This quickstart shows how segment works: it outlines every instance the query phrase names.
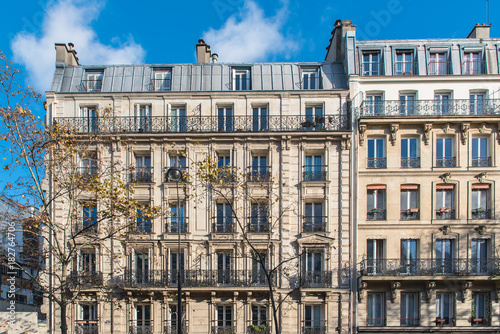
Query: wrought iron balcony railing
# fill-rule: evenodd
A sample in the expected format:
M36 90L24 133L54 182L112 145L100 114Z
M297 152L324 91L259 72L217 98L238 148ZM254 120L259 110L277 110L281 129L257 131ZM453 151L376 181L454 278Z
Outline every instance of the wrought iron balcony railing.
M361 63L361 69L360 71L362 76L377 76L384 75L383 68L383 63L381 62L365 62Z
M78 334L99 334L98 328L98 324L97 320L77 320L75 326L75 333Z
M81 90L84 92L101 92L102 86L102 79L97 79L93 80L82 80L81 85Z
M322 77L310 77L306 78L302 78L304 79L301 81L301 89L306 90L314 90L323 89L323 82Z
M443 168L444 167L456 167L456 158L454 157L436 157L436 165L435 167Z
M152 79L151 82L151 91L170 91L171 89L171 84L172 80L170 79L165 78L163 79Z
M420 157L402 157L401 160L401 167L404 168L419 168L420 166Z
M98 231L98 217L80 217L78 218L73 220L73 230L74 234L78 234L82 235L89 234L96 234Z
M215 325L211 327L211 334L235 334L236 332L236 328L232 325L227 324L226 326L220 325Z
M366 326L375 326L380 327L385 326L386 322L386 318L367 318Z
M465 75L476 75L485 74L486 72L486 62L484 61L474 60L470 61L464 61L462 64L462 73Z
M304 216L303 219L303 231L306 232L326 232L327 216Z
M411 318L400 318L400 325L406 327L412 327L419 326L420 322L420 319L417 317L413 317Z
M455 211L454 209L450 209L444 208L446 209L440 209L436 210L436 219L439 220L452 220L456 219L455 216Z
M382 220L386 220L386 210L384 209L374 209L372 210L367 212L367 220L373 220L371 221Z
M361 276L483 276L498 275L500 272L499 259L479 258L477 259L417 259L413 260L387 259L376 260L366 259L362 261L360 269Z
M130 320L129 325L129 334L153 334L154 332L153 320Z
M472 211L471 219L492 219L491 210L492 209L486 209L478 208L473 210Z
M318 287L325 288L332 287L332 271L304 271L301 275L301 279L300 283L301 287L308 288Z
M233 217L216 217L213 224L212 231L215 233L234 233L235 231L235 221Z
M428 75L446 75L450 74L450 66L451 62L449 61L430 61L428 64Z
M161 116L139 117L128 116L114 117L101 117L95 119L95 127L92 132L103 133L173 133L177 132L190 133L195 133L199 132L208 133L213 133L222 131L229 132L285 132L308 131L347 131L351 129L350 115L347 114L343 115L325 115L320 123L311 122L310 117L304 115L300 116L286 115L281 116L273 115L267 116L268 123L267 128L263 129L260 127L254 128L253 124L254 120L254 116L232 116L231 121L232 126L221 129L219 116L185 116L185 121L182 126L172 127L172 118L179 118L174 116ZM88 118L82 117L56 117L53 124L58 124L69 131L77 133L89 133Z
M417 209L409 209L407 210L401 210L400 215L400 220L408 221L409 220L419 220L419 210Z
M254 217L250 217L250 224L248 232L255 233L265 233L269 232L269 221L267 217L258 217L252 216Z
M303 334L325 334L327 329L327 325L326 321L322 320L306 320L303 322L302 333Z
M168 233L178 233L179 231L179 225L180 227L180 232L185 234L188 230L188 217L168 217L167 221L165 225L165 232Z
M176 320L165 320L164 323L163 330L163 334L176 334L178 333L178 329L177 322ZM182 334L187 334L188 332L188 320L184 320L182 321L181 330Z
M271 334L272 330L272 326L270 321L257 321L259 322L251 323L247 328L246 334Z
M77 286L81 288L88 288L99 287L103 285L103 276L101 272L72 271L68 277L68 285L73 286Z
M472 167L490 167L491 165L491 157L472 157L471 166Z
M270 166L266 166L264 167L250 167L247 169L251 171L247 173L247 181L250 182L269 182L271 179L271 168Z
M327 165L307 165L303 166L304 171L303 174L303 181L326 181L327 173Z
M386 159L385 157L383 158L368 158L367 161L367 168L386 168Z
M394 70L393 74L396 76L404 76L415 75L418 64L418 62L398 61L396 61L394 65Z
M130 172L130 182L133 183L152 183L153 181L153 167L149 167L143 166L145 167L137 167L135 171Z
M374 102L365 100L360 107L361 116L365 117L376 116L391 116L395 117L408 116L440 116L444 115L455 116L486 115L496 115L500 114L500 99L484 99L479 101L466 99L450 99L448 100L416 100L410 101L388 100Z

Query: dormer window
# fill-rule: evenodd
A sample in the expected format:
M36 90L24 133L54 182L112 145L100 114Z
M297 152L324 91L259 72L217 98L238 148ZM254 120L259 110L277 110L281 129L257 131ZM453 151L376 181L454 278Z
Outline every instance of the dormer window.
M413 50L396 50L396 61L394 71L394 75L400 76L404 76L413 75L415 72L415 66Z
M445 75L449 74L449 63L447 60L447 53L445 52L430 52L429 55L429 75Z
M303 68L301 69L302 75L302 89L308 90L321 89L322 84L320 74L319 68Z
M99 71L87 71L86 74L86 79L82 82L84 90L84 91L89 92L101 92L102 86L103 75L103 71Z
M153 83L154 91L170 91L171 89L172 74L171 69L167 68L163 69L154 69L154 76Z
M233 68L232 71L232 90L251 90L251 72L250 68Z
M363 52L362 57L361 71L362 76L378 76L382 74L381 65L381 58L380 51L376 50L377 51L367 51Z
M483 74L484 72L484 65L483 67L484 62L482 60L481 56L481 52L477 51L474 52L470 51L469 52L465 51L463 57L464 61L463 62L462 71L463 69L463 74L468 75L474 75Z

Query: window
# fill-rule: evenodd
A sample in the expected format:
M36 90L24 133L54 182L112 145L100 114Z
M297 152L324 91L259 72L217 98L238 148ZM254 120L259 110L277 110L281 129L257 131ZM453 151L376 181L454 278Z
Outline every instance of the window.
M400 114L403 115L414 115L415 113L415 94L400 94Z
M472 137L472 160L471 167L487 167L491 166L491 160L489 152L489 137Z
M441 94L435 94L435 114L438 115L445 115L449 114L453 112L453 106L450 102L450 95L446 93L447 94L443 94L439 93Z
M219 174L218 177L224 181L227 182L232 182L234 181L236 176L231 167L232 167L231 160L231 155L219 154L218 157L218 170Z
M446 220L455 219L454 196L454 184L442 184L436 186L436 219L441 220Z
M80 265L79 269L80 273L87 274L92 274L96 273L96 254L94 250L84 250L81 252L80 261Z
M264 305L252 305L252 325L260 329L265 328L266 328L270 325L267 322L267 307ZM254 332L249 332L252 333Z
M255 107L253 108L252 131L256 132L268 130L269 126L269 117L267 107Z
M95 203L84 203L82 209L82 231L85 232L96 232L98 227L97 224L98 224L97 215L97 207Z
M419 140L416 138L401 138L401 168L420 168L420 163L418 143Z
M184 203L172 203L170 206L170 220L167 226L167 232L174 233L178 233L180 228L180 233L185 233L187 230L187 219L185 215L185 210Z
M431 52L429 55L429 65L428 74L431 75L444 75L449 74L448 72L449 70L447 58L447 53L445 52Z
M325 126L325 118L323 114L323 108L320 106L308 106L310 107L306 107L306 114L305 121L302 125L306 131L313 131L323 130Z
M480 115L487 111L486 109L487 107L487 101L485 101L485 94L483 93L470 93L470 114L475 115Z
M135 255L135 283L140 285L147 284L149 283L150 277L149 256L149 252L147 251L145 252L137 252Z
M253 155L252 158L252 164L250 173L249 177L249 181L254 182L265 182L270 181L271 176L269 171L268 160L267 156L261 156Z
M88 152L84 152L81 157L80 172L80 176L85 180L90 180L90 178L95 177L97 174L97 152L95 151L92 151Z
M151 233L151 215L150 211L149 204L143 204L142 207L137 209L136 222L137 231L141 233Z
M143 304L141 305L136 305L135 315L136 323L136 329L135 331L131 331L129 332L138 333L152 333L153 331L153 326L151 316L151 305L149 304Z
M401 220L419 220L419 185L402 185L401 187L400 200Z
M367 293L367 326L385 326L385 297L383 293Z
M471 272L474 274L485 274L489 273L491 264L489 258L489 239L471 239Z
M436 265L435 272L440 275L449 274L453 273L455 269L453 263L454 241L451 239L437 239L435 243L435 249Z
M86 72L86 80L83 81L84 86L84 90L87 92L100 92L102 88L103 72L104 71L88 71L90 72Z
M76 327L75 331L78 333L98 333L97 312L97 303L89 303L87 304L80 304L78 318L79 320L76 321Z
M170 109L169 122L169 130L172 132L186 132L187 130L187 120L186 111L185 107L173 107Z
M403 274L413 274L417 273L418 267L418 262L417 264L418 256L418 240L414 239L401 239L401 267L402 265L401 272Z
M368 138L368 153L367 168L386 168L385 147L385 138Z
M366 269L368 275L373 275L380 274L384 272L384 246L385 240L381 239L367 239L367 264Z
M400 317L400 326L419 326L419 312L418 293L405 293L401 292Z
M319 73L319 68L303 68L301 69L302 73L302 89L308 90L309 89L313 90L316 89L320 89L322 88L322 84L321 77Z
M382 74L381 71L381 61L380 52L378 51L371 51L369 52L363 52L362 58L362 62L361 66L362 70L362 76L377 76Z
M170 284L174 285L177 284L178 277L179 271L180 269L180 274L183 275L184 273L185 264L184 259L184 253L181 252L180 254L176 251L171 251L170 254L170 261L169 265L170 277Z
M218 110L218 131L222 131L231 132L234 130L234 116L232 107L219 107Z
M412 50L396 50L396 60L394 74L398 76L405 75L403 76L411 75L415 73L415 68L414 55Z
M178 322L178 318L177 305L174 305L170 304L169 307L168 311L169 313L168 318L170 323L170 327L168 331L167 330L164 332L174 334L178 332L177 326ZM181 324L182 328L182 333L187 333L186 323L184 322ZM185 310L185 305L182 305L182 310L181 319L184 320ZM146 334L150 334L148 333L143 333Z
M251 206L250 232L265 232L269 231L268 212L268 207L267 203L252 203Z
M437 138L436 143L436 162L435 167L456 167L456 160L454 154L454 145L452 137L440 137L442 138Z
M323 203L305 203L305 212L303 226L303 232L318 232L325 231L326 225L326 216L324 216Z
M322 155L306 155L305 159L305 163L303 177L303 181L326 181L326 168L327 166L323 164L323 160Z
M267 283L266 282L265 268L267 264L267 256L265 252L257 252L259 253L254 253L252 256L252 282L259 285L263 285Z
M154 91L170 91L171 89L172 74L171 69L154 69L153 72L154 72L154 76L153 83Z
M135 107L135 116L134 121L135 131L142 133L145 132L151 132L152 128L151 107L150 105L146 105L136 104Z
M305 253L305 271L303 272L302 287L322 286L326 281L326 274L324 271L324 249L307 249Z
M231 273L231 268L232 256L231 252L227 251L219 251L216 253L217 259L217 283L220 284L229 284L231 281L232 276Z
M376 95L367 95L365 102L366 106L365 112L364 110L365 115L377 115L385 113L384 102L382 99L382 95Z
M231 305L221 305L217 306L217 313L216 330L212 332L219 333L233 333L233 309Z
M473 184L471 193L472 197L471 210L472 208L472 219L492 219L489 206L490 200L490 184Z
M83 122L83 126L80 130L81 132L88 133L95 132L98 130L98 126L97 107L95 106L90 106L86 107L82 107L81 110L81 114Z
M97 304L93 303L91 304L81 304L80 307L80 319L86 321L93 321L97 320Z
M233 68L232 71L233 78L232 79L232 89L235 90L251 90L251 72L249 68Z
M305 306L304 329L303 333L323 333L325 329L323 318L323 311L321 305L307 305Z
M464 57L463 66L462 68L463 74L470 75L475 75L482 74L486 71L483 70L483 63L484 63L481 58L481 53L479 52L464 52Z
M230 233L234 232L233 221L233 213L231 205L224 203L217 203L216 206L216 221L215 232L226 233Z
M471 326L487 326L490 324L491 310L491 301L488 293L474 292L472 296L472 303Z
M436 293L436 326L448 326L453 324L453 302L454 298L452 293Z
M152 183L152 178L151 155L136 155L135 160L136 164L135 169L131 174L131 182L144 183Z
M368 185L367 188L367 220L385 220L386 218L385 201L386 185Z

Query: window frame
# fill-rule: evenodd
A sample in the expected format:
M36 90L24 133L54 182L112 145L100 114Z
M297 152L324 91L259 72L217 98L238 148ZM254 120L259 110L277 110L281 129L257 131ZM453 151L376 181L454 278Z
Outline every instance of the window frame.
M484 62L483 50L475 50L463 49L462 54L463 60L461 68L463 75L480 75L485 73L486 68L486 62ZM476 59L472 59L471 55L477 55Z
M450 71L449 50L429 50L428 55L428 75L436 76L437 75L447 75L451 74ZM435 64L437 64L437 69L435 68Z
M172 89L172 68L153 68L153 91L171 91Z
M367 140L367 169L376 169L387 168L386 157L386 137L369 137ZM380 143L382 143L382 148L379 147ZM383 156L379 156L381 152ZM373 157L369 156L373 155Z
M412 136L405 136L401 138L401 148L400 152L401 158L401 168L420 168L420 138ZM404 148L406 151L406 156L404 156ZM416 147L412 150L413 145ZM414 156L413 154L414 151Z
M302 228L303 232L325 232L327 228L326 219L327 221L326 210L326 203L323 201L308 200L304 202L304 211Z
M301 88L304 90L319 90L323 88L322 86L321 67L300 67L301 83Z
M420 325L420 311L419 292L401 292L400 301L401 299L400 306L400 325L403 327L412 327ZM413 302L408 298L413 295ZM413 315L411 310L413 306ZM406 317L402 316L406 315ZM407 317L412 316L414 317Z
M252 90L252 71L251 67L232 67L231 72L232 76L231 85L233 91L247 91Z
M436 138L435 145L436 145L435 162L434 166L437 168L443 168L456 167L456 157L455 153L456 151L455 142L456 136L440 136ZM448 156L447 154L448 148L451 152L451 156ZM443 156L437 156L440 149ZM448 147L447 141L449 142L450 147ZM440 141L442 142L440 145Z
M380 76L384 75L383 66L383 52L379 48L374 50L361 50L360 72L360 76ZM374 60L375 54L378 59Z
M379 327L386 326L386 300L384 292L367 292L367 299L366 326L374 326ZM371 315L375 315L380 312L381 318L375 318L369 316ZM376 309L378 305L379 310L380 309L378 313ZM376 301L374 297L378 297Z
M104 70L85 70L85 91L88 92L100 92L102 91L102 87L104 72Z
M454 321L455 305L454 301L455 299L454 293L450 292L436 292L436 326L448 326L453 325ZM448 306L448 314L446 314L446 301L442 298L447 296L448 302L447 300Z
M491 167L491 146L490 142L491 142L490 136L480 135L478 136L472 136L471 145L471 167ZM473 154L476 150L476 155ZM481 152L484 150L486 152Z
M404 76L415 75L416 71L417 63L415 59L416 54L414 49L395 49L394 66L394 70L393 75L398 76ZM411 62L405 59L407 55L411 55ZM402 60L398 60L398 55L403 55ZM398 67L401 67L401 70L398 70ZM407 70L410 69L410 71Z

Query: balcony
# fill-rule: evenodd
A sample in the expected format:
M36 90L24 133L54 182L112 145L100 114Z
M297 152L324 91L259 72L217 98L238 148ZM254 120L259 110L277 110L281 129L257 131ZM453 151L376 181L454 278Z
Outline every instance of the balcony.
M153 320L132 320L130 321L129 322L129 329L128 334L154 334L154 331Z
M304 216L303 219L303 232L325 232L326 230L327 216Z
M99 334L98 325L98 324L97 320L77 320L75 326L75 334Z
M332 287L332 271L303 271L301 277L300 286L303 288L328 288Z
M220 132L219 121L219 116L185 116L185 123L182 127L172 126L172 119L178 117L172 116L162 116L140 117L125 116L121 117L103 117L95 119L95 132L100 133L212 133L216 133ZM323 122L318 126L312 128L313 122L310 121L310 116L287 115L283 116L273 115L267 116L268 122L268 126L264 129L253 126L254 116L233 116L231 120L233 125L230 130L225 132L290 132L323 131L349 131L351 127L350 117L349 113L344 115L327 115L323 117ZM89 133L88 122L88 118L82 117L56 117L53 124L58 124L67 130L77 133Z
M77 170L77 172L82 181L87 182L88 182L93 178L97 177L98 173L98 168L96 167L78 167Z
M487 99L481 100L480 105L477 101L466 99L451 99L443 101L429 100L418 100L410 101L388 100L375 102L366 100L361 104L360 111L362 117L370 117L379 116L390 117L413 116L440 116L444 115L453 116L488 115L496 115L500 114L500 99Z
M446 75L450 74L450 68L451 62L449 61L432 61L428 63L428 75Z
M263 287L267 286L267 282L266 275L261 271L255 272L251 270L183 270L181 278L182 285L187 288L210 287ZM146 272L139 272L126 270L123 277L124 286L128 288L162 288L169 287L173 288L177 287L178 274L176 270L171 271L161 270L150 270ZM274 286L276 283L276 277L274 274L272 278Z
M485 74L486 72L486 63L487 62L483 61L476 60L470 61L471 60L462 62L462 73L465 75L476 75Z
M419 209L412 209L414 208L406 210L401 210L400 215L400 220L404 221L415 220L419 220Z
M151 86L150 84L151 91L170 91L171 89L171 84L172 80L170 79L164 78L162 79L152 79L151 82Z
M130 173L129 178L130 176L130 183L152 183L153 181L153 167L149 167L143 166L145 167L139 167L135 170L131 172Z
M367 318L366 326L372 326L381 327L386 325L386 318Z
M177 334L178 332L177 320L165 320L164 323L163 329L164 329L162 334ZM181 329L181 333L183 334L187 334L188 332L188 320L186 320L182 322Z
M272 330L271 323L270 321L262 322L264 321L259 321L260 325L252 324L250 324L247 328L246 334L271 334Z
M326 181L327 177L327 165L307 165L303 166L304 171L303 174L303 181L307 182L312 181Z
M447 168L456 167L456 158L454 157L436 157L436 163L435 167L440 168Z
M436 211L436 220L454 220L455 218L455 210L453 209L445 208L441 208L437 210Z
M96 79L92 80L82 80L81 83L81 91L86 92L101 92L102 86L102 79Z
M248 232L253 233L265 233L269 232L269 222L267 217L257 217L253 216L255 217L250 217L250 224Z
M489 259L481 258L479 259L418 259L414 260L386 259L376 260L366 259L362 261L360 271L360 276L488 276L500 274L499 259Z
M491 209L478 208L473 210L472 209L471 219L492 219Z
M270 166L266 166L264 167L251 167L247 168L252 171L247 173L247 182L267 182L271 181L271 170Z
M96 217L79 217L81 218L74 219L73 222L73 231L74 235L78 234L83 235L93 235L97 234L98 230L98 218Z
M73 287L86 288L102 287L103 283L103 276L101 272L72 271L67 279L68 281L68 285Z
M367 161L367 168L375 168L373 169L380 168L386 168L386 159L385 157L383 158L368 158Z
M322 320L305 320L302 329L302 334L325 334L327 331L326 321Z
M415 75L418 63L418 62L398 61L396 61L394 67L393 75L398 76L406 76Z
M471 321L471 326L490 326L490 324L489 319L485 318L472 318Z
M233 217L217 217L214 222L213 225L212 229L213 233L233 233L235 232L235 228L234 221Z
M322 77L315 77L311 76L307 78L303 78L301 82L301 89L306 90L316 90L321 89L323 88L323 84Z
M420 158L418 157L402 157L401 160L401 168L420 168Z
M361 76L377 76L384 75L383 70L383 63L381 62L362 62L360 70Z
M236 329L232 325L226 326L220 326L216 325L211 327L211 334L234 334L236 333Z
M372 209L372 210L367 212L367 220L369 221L386 220L386 210L384 209Z
M472 157L471 166L472 167L490 167L491 165L491 157Z

